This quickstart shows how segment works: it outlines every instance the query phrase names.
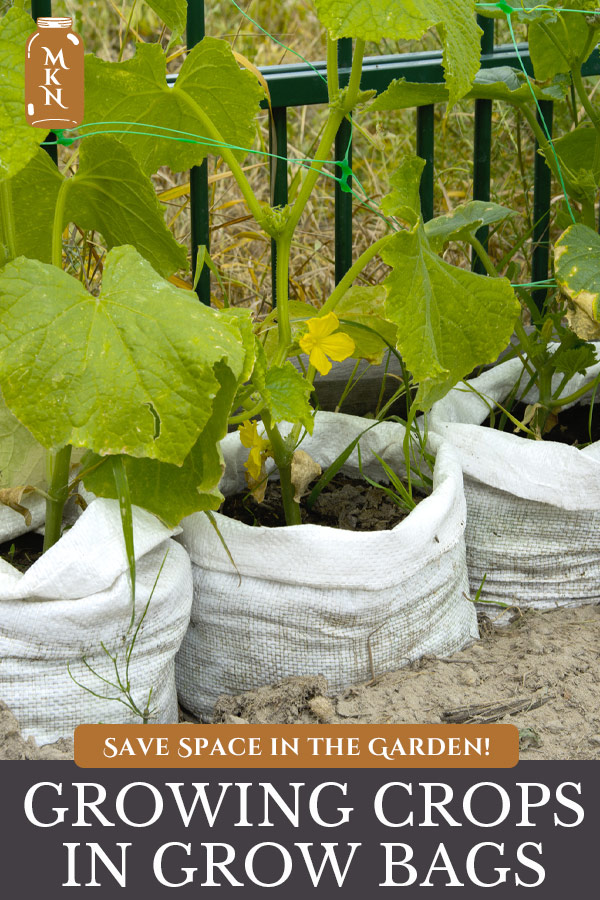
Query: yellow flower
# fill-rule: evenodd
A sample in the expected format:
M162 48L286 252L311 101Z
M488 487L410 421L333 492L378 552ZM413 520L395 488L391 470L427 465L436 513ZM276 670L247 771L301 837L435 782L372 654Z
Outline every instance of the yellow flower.
M342 361L349 357L355 349L355 343L349 336L343 333L333 334L339 328L339 321L336 315L332 312L320 317L313 318L307 321L308 331L299 341L300 347L309 357L309 362L322 375L326 375L332 367L328 357L335 361Z
M255 482L260 480L263 475L263 469L264 463L270 452L270 443L258 434L257 425L257 421L246 421L238 427L241 442L243 446L250 449L248 459L244 465L251 479Z

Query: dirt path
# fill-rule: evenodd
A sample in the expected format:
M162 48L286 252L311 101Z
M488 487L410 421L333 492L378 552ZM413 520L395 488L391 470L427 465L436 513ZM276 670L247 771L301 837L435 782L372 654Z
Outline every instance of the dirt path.
M538 613L529 612L502 629L486 620L481 641L445 660L427 658L398 671L376 678L374 683L354 686L329 699L324 677L295 678L236 697L221 697L215 711L215 721L235 721L234 716L252 723L408 723L436 723L460 720L473 722L490 721L512 723L520 728L521 759L600 759L600 606Z

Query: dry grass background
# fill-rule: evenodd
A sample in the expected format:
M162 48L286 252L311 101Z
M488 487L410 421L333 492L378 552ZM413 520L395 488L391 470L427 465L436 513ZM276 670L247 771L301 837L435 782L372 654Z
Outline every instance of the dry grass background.
M220 159L210 158L211 257L220 270L231 304L251 306L258 314L268 311L271 302L270 243L251 220L237 187ZM492 154L492 199L516 210L520 215L505 223L491 239L491 255L496 261L509 260L512 250L532 228L534 143L528 127L511 108L495 103ZM84 37L87 49L108 60L133 56L136 40L168 42L170 34L143 0L135 0L130 32L126 31L133 0L54 0L53 14L74 16L75 27ZM333 286L333 181L322 177L297 231L293 252L291 275L291 297L321 305ZM364 109L357 112L354 151L354 172L375 204L388 190L390 175L404 156L415 151L415 112L371 113ZM435 209L438 215L473 197L473 103L462 102L445 121L443 106L436 109ZM312 61L324 59L324 43L311 0L240 0L240 6L281 42ZM293 62L295 57L260 31L227 0L206 0L207 33L228 40L235 49L259 66ZM156 188L165 206L165 216L177 240L187 245L189 237L188 173L173 173L164 168L154 177ZM289 157L306 158L312 153L324 119L324 107L312 106L289 111ZM356 199L353 214L356 255L385 232L386 224ZM268 156L250 153L244 163L251 183L260 199L269 200ZM73 258L83 257L81 268L88 275L101 266L102 247L95 236L87 236L94 257L90 266L81 234L73 236ZM436 48L440 45L434 32L419 42L367 46L367 55ZM530 281L530 242L526 240L507 273L513 281ZM261 151L268 149L268 112L261 115L254 149ZM363 274L364 283L377 283L385 277L386 267L376 261ZM169 71L177 71L185 57L185 46L174 46L170 51ZM469 265L466 250L452 245L446 255L454 264ZM290 199L298 186L299 166L290 165ZM223 305L223 292L213 277L213 304ZM497 44L508 41L508 31L497 24ZM566 112L558 114L558 128L570 128ZM189 275L179 274L189 283ZM555 207L561 204L557 193Z

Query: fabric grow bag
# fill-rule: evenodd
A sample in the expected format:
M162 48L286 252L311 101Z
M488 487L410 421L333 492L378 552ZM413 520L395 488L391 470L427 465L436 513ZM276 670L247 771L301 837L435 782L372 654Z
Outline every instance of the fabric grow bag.
M114 666L100 648L102 641L111 652L119 651L120 671L124 674L123 650L128 638L132 599L118 502L100 499L93 502L68 532L23 574L0 559L0 695L18 719L25 737L32 735L40 745L71 734L80 723L141 723L134 713L115 700L100 700L76 685L68 674L67 663L75 677L99 694L118 695L90 673L81 661L83 656L99 674L114 681ZM192 593L190 560L182 546L170 538L172 533L147 512L134 508L134 542L137 568L136 589L136 621L144 610L164 559L164 564L131 657L129 673L133 697L142 710L152 686L152 723L177 723L178 711L174 677L174 657L189 623Z
M465 386L456 388L434 406L429 416L430 442L434 448L442 443L451 445L458 455L463 471L467 504L466 544L471 594L475 594L486 575L481 599L539 609L581 605L600 601L600 441L581 450L558 442L528 440L515 434L481 426L489 413L489 405ZM484 398L501 403L507 398L522 372L521 360L509 360L469 382ZM570 381L563 392L566 397L600 372L599 364ZM520 399L534 403L538 397L535 388Z
M207 516L198 513L183 520L180 539L191 555L194 587L191 623L176 659L176 679L181 704L198 716L208 717L219 694L243 692L291 675L324 674L332 692L372 677L370 653L376 675L399 667L426 654L449 655L478 637L475 609L462 593L468 590L464 542L465 506L460 468L451 448L441 448L436 461L433 492L403 521L389 531L359 533L312 525L273 528L251 527L216 513L218 527L236 564L236 572ZM317 413L314 432L301 445L324 469L373 421L341 414ZM362 466L371 477L382 478L382 468L370 451L374 450L399 472L403 471L403 427L383 422L361 438ZM220 488L228 495L245 488L243 464L248 455L235 433L221 442L227 468ZM360 477L356 449L342 470Z

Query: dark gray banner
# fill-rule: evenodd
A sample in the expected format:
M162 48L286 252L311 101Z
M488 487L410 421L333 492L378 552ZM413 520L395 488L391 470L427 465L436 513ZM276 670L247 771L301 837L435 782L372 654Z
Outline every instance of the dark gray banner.
M147 770L139 771L80 769L70 762L1 762L0 767L3 875L2 895L51 898L90 890L93 898L123 897L128 889L149 900L164 897L176 887L182 896L262 898L264 891L287 900L335 896L367 899L374 891L410 897L444 898L450 886L466 897L480 897L484 887L499 899L533 895L568 900L574 890L582 900L598 896L598 836L600 832L600 765L596 762L523 762L511 770L261 770Z

